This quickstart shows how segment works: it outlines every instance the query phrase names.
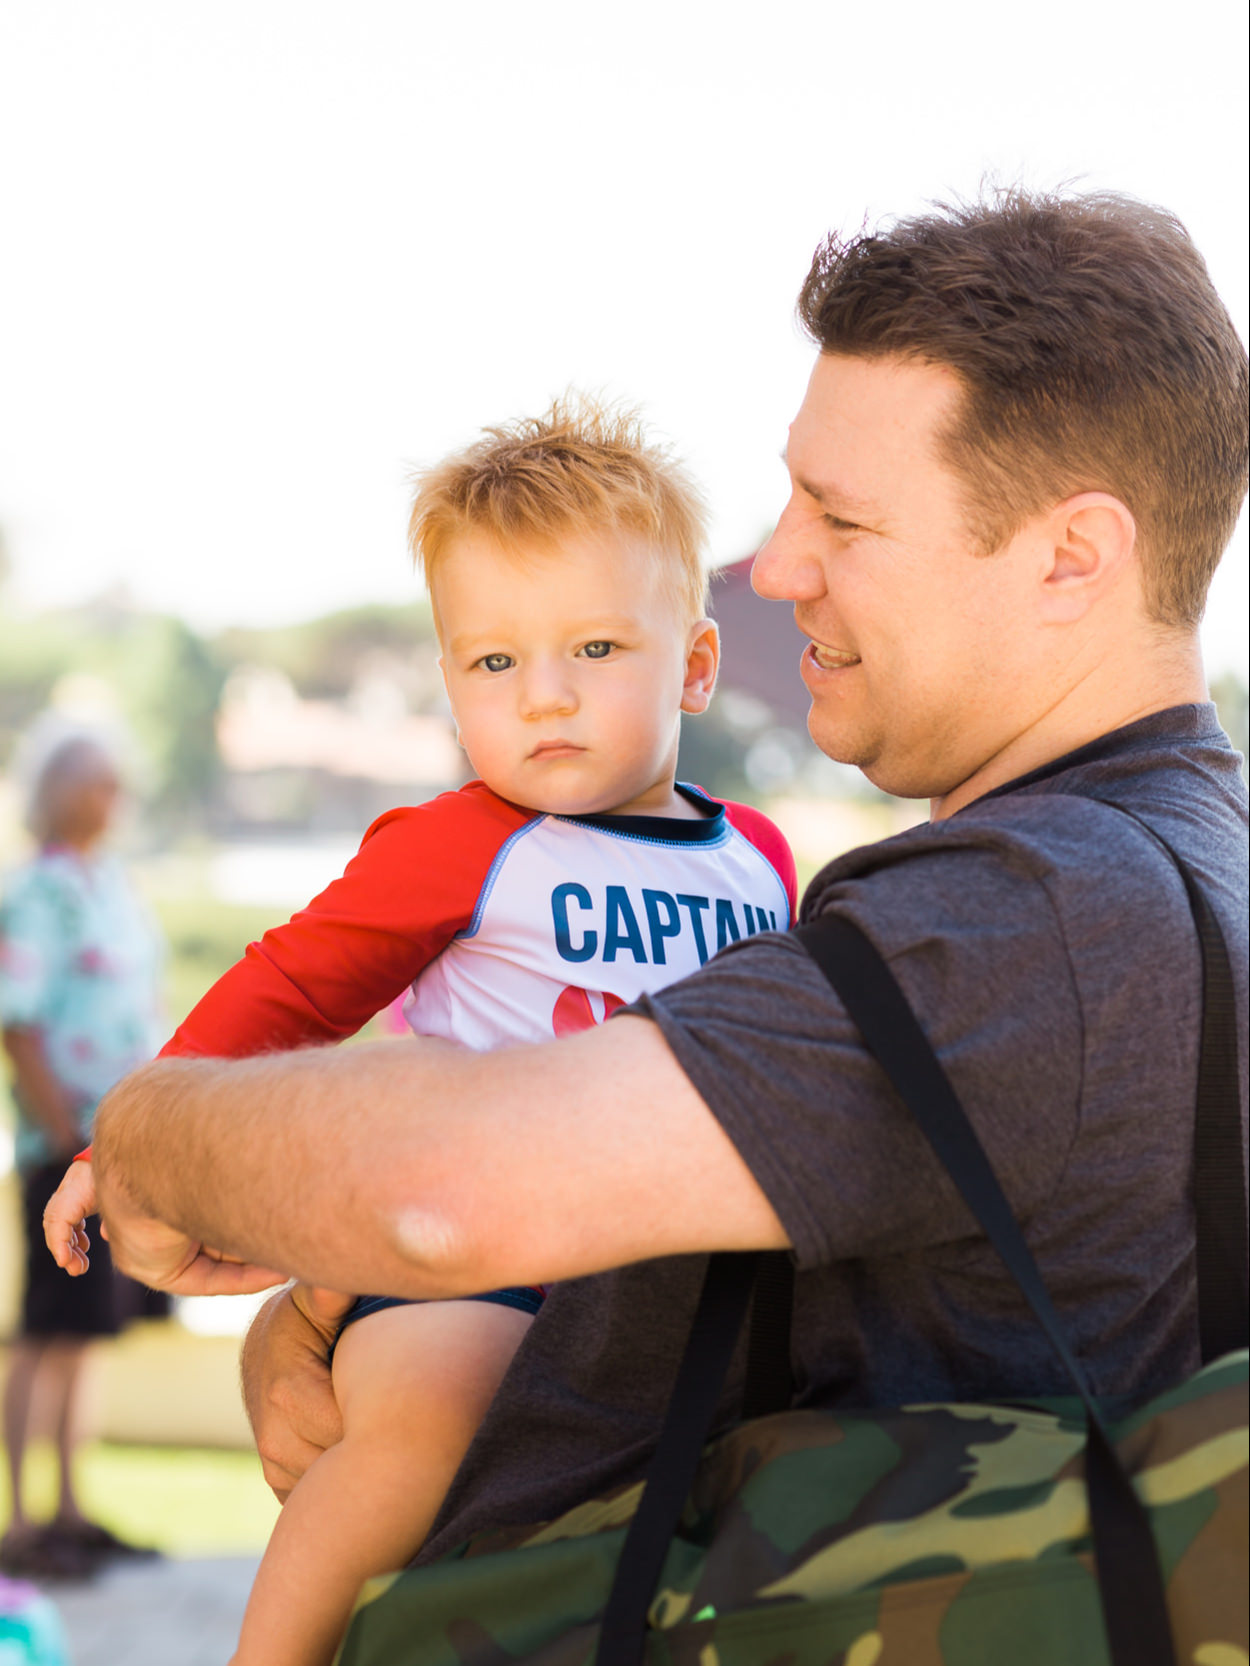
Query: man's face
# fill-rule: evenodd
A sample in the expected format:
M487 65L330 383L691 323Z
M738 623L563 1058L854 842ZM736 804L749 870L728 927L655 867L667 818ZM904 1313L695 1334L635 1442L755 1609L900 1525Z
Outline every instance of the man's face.
M808 728L829 757L858 766L875 785L902 796L941 798L995 755L1034 711L1036 682L1027 652L1028 588L1040 551L1024 533L989 558L974 552L958 480L938 459L936 439L956 408L962 390L953 372L910 361L820 355L785 452L793 491L773 535L755 559L753 586L765 597L794 600L796 623L811 640L801 659L801 674L813 698Z

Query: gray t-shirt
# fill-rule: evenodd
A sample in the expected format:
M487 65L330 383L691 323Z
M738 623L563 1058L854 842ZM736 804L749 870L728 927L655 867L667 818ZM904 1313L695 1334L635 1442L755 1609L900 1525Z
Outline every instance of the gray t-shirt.
M1198 1365L1190 1178L1200 1003L1200 952L1180 876L1153 839L1125 816L1076 794L1098 793L1140 813L1188 860L1220 918L1233 958L1243 1034L1246 1014L1247 904L1246 795L1237 760L1210 706L1186 706L1150 716L972 804L952 817L843 856L819 873L802 903L805 919L833 910L856 920L888 959L982 1139L1098 1394L1147 1393L1175 1381ZM631 1008L655 1021L789 1231L798 1267L793 1352L801 1405L868 1405L951 1399L1015 1398L1066 1391L1067 1385L1025 1305L819 971L794 939L774 932L730 947L697 973ZM454 1483L422 1561L486 1526L540 1521L641 1474L653 1445L707 1262L699 1256L657 1260L557 1285L534 1323ZM738 1415L742 1348L717 1423Z

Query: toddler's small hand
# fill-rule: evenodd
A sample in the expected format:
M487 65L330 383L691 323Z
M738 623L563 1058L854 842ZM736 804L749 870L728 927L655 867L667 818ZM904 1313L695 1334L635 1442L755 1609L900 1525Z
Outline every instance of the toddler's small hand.
M79 1276L88 1270L90 1240L85 1228L86 1217L96 1212L97 1204L92 1166L89 1160L73 1161L44 1210L43 1223L46 1244L55 1261L71 1276Z

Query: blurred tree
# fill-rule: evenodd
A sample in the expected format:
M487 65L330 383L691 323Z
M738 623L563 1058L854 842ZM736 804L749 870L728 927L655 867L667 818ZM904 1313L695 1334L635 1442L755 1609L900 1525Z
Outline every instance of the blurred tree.
M0 766L9 759L16 737L45 706L59 677L79 663L79 656L86 651L86 638L70 615L58 614L20 618L0 609Z
M8 757L19 734L55 696L64 679L75 675L96 679L112 691L119 715L130 725L143 752L149 774L148 808L160 827L181 827L199 816L212 793L218 769L214 719L225 671L211 647L179 620L140 612L113 596L77 609L18 619L0 615L0 764Z
M1243 756L1243 775L1246 771L1246 758L1250 750L1250 692L1245 681L1231 668L1211 680L1210 689L1211 696L1217 707L1221 724L1234 746Z
M197 819L211 797L220 770L214 722L226 671L211 647L180 620L156 615L134 616L130 627L114 641L116 656L110 669L121 703L152 770L151 812L163 823L183 826Z
M229 629L214 640L215 649L228 664L258 664L284 671L301 695L312 698L340 698L349 693L359 678L363 662L379 653L416 671L418 683L423 683L438 654L431 610L426 600L404 606L375 605L342 611L299 624L269 629Z

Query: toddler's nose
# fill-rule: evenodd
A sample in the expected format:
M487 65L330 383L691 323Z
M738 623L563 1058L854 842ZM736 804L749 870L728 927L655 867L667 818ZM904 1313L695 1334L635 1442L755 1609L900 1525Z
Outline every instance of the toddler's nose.
M578 703L575 686L563 667L557 664L536 664L529 667L521 683L521 710L525 717L538 717L574 711Z

